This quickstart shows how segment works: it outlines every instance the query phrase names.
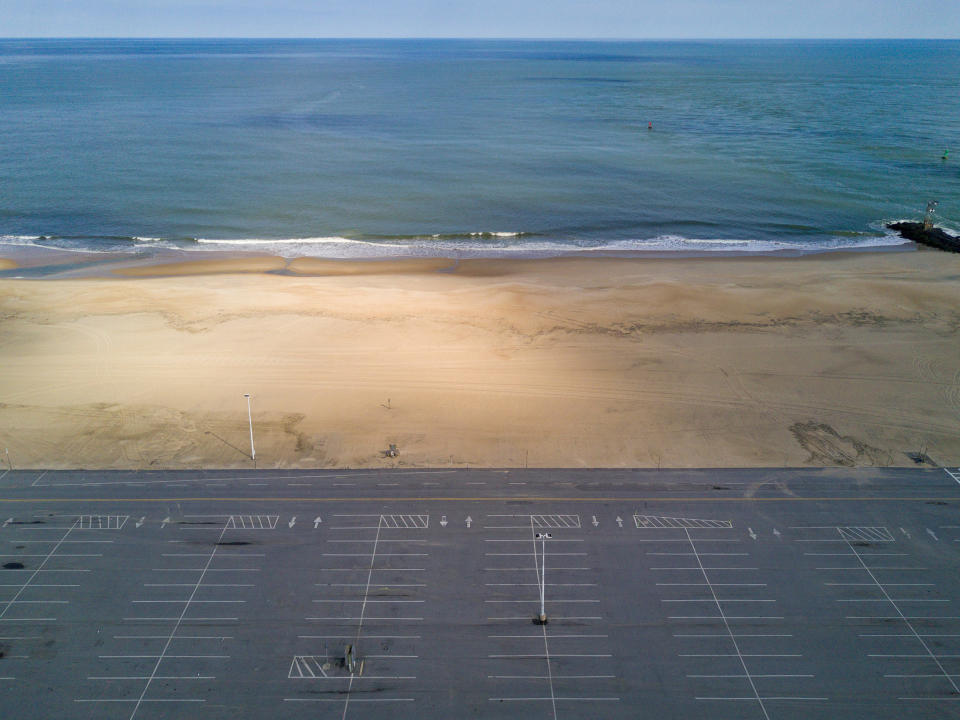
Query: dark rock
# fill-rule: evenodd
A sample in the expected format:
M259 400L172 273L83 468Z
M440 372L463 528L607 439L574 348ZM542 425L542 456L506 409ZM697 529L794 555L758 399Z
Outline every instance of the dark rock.
M951 252L960 252L960 237L954 236L939 228L934 227L926 230L921 222L897 222L886 225L888 228L899 232L902 237L915 242Z

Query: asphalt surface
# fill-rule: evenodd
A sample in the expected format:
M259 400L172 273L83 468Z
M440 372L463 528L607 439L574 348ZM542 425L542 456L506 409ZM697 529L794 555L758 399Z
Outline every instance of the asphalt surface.
M0 717L33 718L643 718L960 718L960 470L799 470L608 471L604 470L97 472L5 472L0 481ZM539 626L541 576L548 624ZM353 645L355 664L346 667L346 646Z

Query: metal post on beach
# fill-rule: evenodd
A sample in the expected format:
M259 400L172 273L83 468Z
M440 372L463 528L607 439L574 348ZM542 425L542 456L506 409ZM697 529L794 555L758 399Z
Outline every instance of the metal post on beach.
M251 400L251 396L248 392L243 395L246 398L248 407L248 417L251 452L251 458L256 468L256 459L252 426Z

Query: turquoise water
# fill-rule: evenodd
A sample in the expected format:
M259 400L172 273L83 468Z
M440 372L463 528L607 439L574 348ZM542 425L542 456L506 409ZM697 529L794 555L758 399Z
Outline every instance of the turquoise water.
M898 243L881 229L886 220L918 216L929 199L938 199L943 224L960 227L960 41L594 42L331 40L302 41L0 40L0 243L148 253L162 247L271 251L291 256L357 257L403 255L553 255L576 251L730 251L810 250Z

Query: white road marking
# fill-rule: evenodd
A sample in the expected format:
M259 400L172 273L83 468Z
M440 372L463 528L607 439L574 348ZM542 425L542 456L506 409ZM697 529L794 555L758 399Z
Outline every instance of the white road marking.
M224 636L220 635L216 636L181 636L177 639L200 640L215 640L222 641L234 639L232 636ZM114 635L112 639L166 639L167 635Z
M614 679L616 675L553 675L554 679ZM537 679L544 680L548 679L548 675L488 675L487 677L491 679Z
M185 703L205 703L206 699L174 698L167 698L163 699L146 699L139 701L132 699L75 699L74 702L81 703L124 703L128 702L141 703L158 703L165 702L176 703L180 702Z
M552 634L551 638L608 638L608 634ZM518 634L512 635L495 634L493 635L488 635L488 638L498 638L505 639L509 638L520 639L520 638L527 639L539 639L540 635L539 634L529 635L522 635Z
M619 697L584 697L556 696L552 695L545 697L494 697L488 698L489 701L496 702L507 702L514 701L518 702L537 701L550 701L555 708L556 702L583 701L591 702L608 701L620 701Z
M665 528L677 528L688 529L699 528L732 529L732 522L728 520L699 519L645 515L634 515L634 520L637 528L642 529Z
M382 702L386 703L393 702L413 702L415 698L353 698L352 703L373 703ZM339 703L344 701L337 698L284 698L283 702L334 702Z
M364 637L368 639L405 639L418 640L423 637L420 635L365 635ZM298 635L298 639L352 639L354 635Z
M758 678L812 678L816 676L810 674L756 674L751 677ZM687 674L686 677L691 678L744 678L747 676L740 674Z
M612 657L612 654L552 654L545 652L546 653L522 654L489 654L487 658L498 658L502 659L513 658L534 658L538 659L563 658L591 658Z
M108 681L119 680L144 680L149 679L149 676L87 676L87 680L104 680ZM195 675L197 676L155 676L155 680L211 680L216 678L216 676Z
M752 701L756 700L763 701L826 701L830 699L826 697L804 697L782 696L746 697L720 697L716 696L710 697L698 697L694 700L703 701Z

